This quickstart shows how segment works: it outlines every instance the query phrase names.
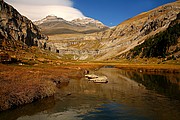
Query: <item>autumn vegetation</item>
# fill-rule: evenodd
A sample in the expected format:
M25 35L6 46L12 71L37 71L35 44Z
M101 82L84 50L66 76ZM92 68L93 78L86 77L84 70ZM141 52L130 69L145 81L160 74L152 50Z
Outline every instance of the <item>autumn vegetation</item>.
M90 68L90 66L83 65L78 66L74 65L66 65L58 66L46 65L38 67L32 66L27 65L27 66L10 65L6 65L0 64L0 83L1 81L0 88L0 111L9 109L10 108L15 108L20 105L26 104L46 97L53 96L58 88L59 84L67 83L71 80L69 79L77 78L81 78L84 74L84 72L86 68Z

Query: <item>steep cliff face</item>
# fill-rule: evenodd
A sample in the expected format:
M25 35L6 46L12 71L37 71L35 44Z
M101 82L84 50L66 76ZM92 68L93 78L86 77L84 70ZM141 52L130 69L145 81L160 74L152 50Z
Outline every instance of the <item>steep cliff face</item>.
M44 37L40 32L38 28L27 18L23 16L15 9L11 6L1 0L0 3L0 40L1 48L3 43L8 41L8 42L13 44L14 41L14 43L19 42L23 44L25 44L29 46L37 45L38 39L40 39Z

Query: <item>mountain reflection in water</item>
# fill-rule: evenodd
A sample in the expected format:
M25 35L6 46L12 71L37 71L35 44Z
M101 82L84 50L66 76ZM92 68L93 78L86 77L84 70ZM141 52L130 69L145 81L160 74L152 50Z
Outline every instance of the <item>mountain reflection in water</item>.
M96 71L92 71L90 72L99 75L104 75L108 77L108 84L96 84L92 82L88 82L84 77L80 80L71 80L67 86L61 88L55 96L51 100L50 98L51 103L49 106L49 99L47 102L43 103L45 107L43 108L37 105L36 107L31 104L12 110L0 113L0 119L9 119L13 120L13 114L15 119L22 120L60 120L58 119L67 120L116 120L120 120L124 119L129 120L135 119L140 120L177 120L180 116L180 80L180 74L167 74L163 75L147 74L139 73L131 71L126 71L111 67L103 68ZM23 109L23 113L18 113L19 109ZM38 104L38 102L35 103Z

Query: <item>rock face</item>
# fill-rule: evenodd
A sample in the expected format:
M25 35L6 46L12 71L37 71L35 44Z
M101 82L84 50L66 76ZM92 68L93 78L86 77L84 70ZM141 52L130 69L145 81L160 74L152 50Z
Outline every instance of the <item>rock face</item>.
M47 43L53 46L60 51L61 51L63 47L63 50L65 50L69 52L63 52L63 54L70 54L73 56L77 56L73 58L81 59L81 58L85 59L104 60L113 59L123 54L132 49L136 46L143 43L145 40L152 36L153 36L158 33L167 29L171 23L175 20L180 12L180 1L175 2L167 4L159 7L147 12L142 13L132 18L125 21L117 26L112 28L105 31L100 32L86 35L84 36L77 36L74 38L69 40L69 41L65 38L60 41L52 43ZM74 48L77 52L73 52ZM55 38L50 39L53 41L54 39ZM85 53L83 54L80 53Z
M24 44L28 45L26 46L31 46L39 44L38 43L38 39L43 39L45 36L42 35L37 27L27 18L23 16L15 9L14 8L3 1L1 0L0 3L0 42L1 48L4 41L5 42L9 41L10 43L17 42Z
M37 25L41 28L43 33L48 35L61 34L75 34L84 33L82 34L92 33L105 30L109 28L108 27L104 25L104 24L97 20L95 20L91 18L87 18L87 17L76 19L71 21L67 21L62 18L58 18L57 16L50 15L45 18L41 20L34 22Z

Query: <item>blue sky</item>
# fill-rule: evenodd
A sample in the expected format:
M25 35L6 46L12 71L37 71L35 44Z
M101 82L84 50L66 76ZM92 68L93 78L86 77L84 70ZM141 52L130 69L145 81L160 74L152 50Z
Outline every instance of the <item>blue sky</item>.
M4 0L13 6L23 15L34 21L44 18L49 15L55 15L55 16L63 18L70 21L77 18L84 17L90 17L98 20L102 22L106 25L109 26L113 26L117 25L125 20L130 18L143 12L145 12L162 5L168 3L176 1L177 0Z
M141 13L152 9L164 4L176 1L177 0L72 0L74 4L73 6L79 10L86 16L94 18L101 21L105 24L109 26L113 26L118 24L129 18L130 18Z

